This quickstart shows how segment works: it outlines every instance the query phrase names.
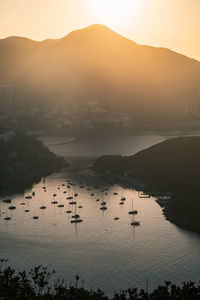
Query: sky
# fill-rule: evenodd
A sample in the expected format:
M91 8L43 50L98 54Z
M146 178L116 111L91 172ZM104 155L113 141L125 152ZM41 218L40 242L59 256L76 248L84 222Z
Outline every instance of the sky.
M92 24L103 24L107 26L126 37L140 44L145 44L155 46L166 47L200 61L200 0L0 0L0 38L16 35L23 36L36 40L42 40L48 38L59 38L64 36L74 30L85 27Z

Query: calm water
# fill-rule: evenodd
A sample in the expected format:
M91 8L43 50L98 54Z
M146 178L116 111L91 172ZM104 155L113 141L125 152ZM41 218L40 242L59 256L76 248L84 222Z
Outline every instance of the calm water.
M41 137L45 144L55 153L65 156L72 164L70 169L57 174L53 174L45 179L45 183L41 182L21 195L12 196L12 205L16 206L16 210L7 210L10 205L0 201L0 257L9 258L10 264L18 269L27 269L40 264L46 265L56 270L59 277L65 277L68 281L73 281L75 275L79 274L84 281L85 286L96 289L101 288L109 294L134 285L144 288L148 279L150 289L154 286L167 280L172 280L179 283L185 280L200 280L200 236L180 229L164 219L161 209L153 199L143 199L139 197L137 192L117 186L107 186L86 169L95 157L104 154L118 154L129 155L163 140L167 137L154 134L113 138L89 140L85 139L76 143L62 144L74 138L52 137ZM133 228L130 224L133 217L127 213L133 208L138 210L138 214L134 219L141 221L141 227ZM77 206L70 205L66 198L73 195L78 192ZM83 221L79 224L71 224L71 216L78 213ZM108 209L104 212L100 209L102 200L106 201ZM121 197L127 197L123 206L119 204ZM24 199L34 191L36 195L31 199ZM5 216L11 216L11 221L4 221ZM74 185L70 188L66 188L70 181ZM48 208L44 210L39 209L44 204ZM39 216L39 220L34 220L32 216ZM67 214L66 210L72 210L72 214ZM94 189L95 185L99 185L99 189ZM55 199L58 204L51 204ZM57 206L63 204L63 209ZM116 222L114 217L120 217ZM46 193L42 187L46 186ZM80 188L81 184L85 188ZM100 202L95 201L99 198Z

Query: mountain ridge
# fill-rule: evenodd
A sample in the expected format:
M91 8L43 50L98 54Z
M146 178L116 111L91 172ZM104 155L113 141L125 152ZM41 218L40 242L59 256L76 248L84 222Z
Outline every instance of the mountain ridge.
M158 113L162 109L172 113L181 101L194 103L198 103L198 91L200 84L200 62L163 47L155 47L135 44L135 42L126 38L103 25L96 24L72 32L60 39L48 39L40 42L21 37L12 37L0 40L0 84L12 84L15 88L15 102L48 103L59 102L63 104L75 101L78 103L98 99L112 107L114 103L118 109L133 109L141 112L145 110Z
M17 40L17 39L22 41L23 40L29 42L29 41L32 42L39 44L50 41L58 41L58 42L67 38L75 33L80 33L88 29L94 29L94 30L99 28L104 30L107 29L108 31L113 33L119 37L120 35L120 37L133 43L138 46L143 46L152 48L165 51L165 50L169 51L173 53L189 59L194 61L198 63L200 63L200 61L197 59L171 49L167 47L159 46L155 46L147 44L139 43L135 42L135 41L120 34L111 29L108 26L101 24L96 23L98 24L93 24L86 27L74 30L61 37L57 38L49 38L41 40L36 40L28 37L15 35L6 37L4 38L0 38L0 43L1 41L12 40Z

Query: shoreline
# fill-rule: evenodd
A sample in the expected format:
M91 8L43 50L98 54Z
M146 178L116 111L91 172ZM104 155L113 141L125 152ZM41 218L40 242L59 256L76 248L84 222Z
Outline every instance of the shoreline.
M186 221L184 217L177 216L172 212L171 212L169 208L170 200L160 201L158 196L162 194L162 191L158 189L160 188L154 183L146 182L133 178L127 176L127 177L119 175L111 174L107 174L96 172L96 173L100 178L104 179L107 183L112 184L116 184L127 187L128 188L134 189L139 192L149 193L151 196L156 198L155 201L162 209L163 216L164 216L166 220L177 226L182 229L191 231L195 233L200 234L200 226L195 225L191 224L190 220Z
M65 169L68 165L67 161L61 165L54 167L42 169L38 171L30 172L28 175L24 174L20 176L15 175L14 177L9 179L10 180L6 180L7 182L6 186L8 186L3 190L5 191L0 190L0 197L11 195L17 193L24 193L25 190L33 187L33 185L40 182L42 178L50 175L55 172L59 172L63 169ZM10 187L11 185L11 188L7 188Z

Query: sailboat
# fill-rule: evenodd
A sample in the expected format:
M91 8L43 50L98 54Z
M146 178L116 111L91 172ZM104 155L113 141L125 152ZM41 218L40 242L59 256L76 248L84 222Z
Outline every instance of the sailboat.
M102 206L101 208L100 206L100 210L107 210L107 207L106 206Z
M81 219L74 219L70 221L72 222L70 223L80 223L84 221Z
M80 215L78 215L76 209L76 205L75 208L75 213L72 217L73 220L71 220L71 223L77 223L84 222L82 221L84 220L80 219Z
M132 210L128 212L129 215L133 215L138 214L138 211L137 210L133 210L133 197L132 199Z
M133 226L140 226L140 221L132 221L131 224Z
M138 211L137 210L133 210L133 198L132 199L132 209L130 212L129 210L129 215L132 215L131 227L132 226L140 226L140 221L137 221L132 218L134 218L133 215L139 214L138 213Z
M107 210L106 204L107 204L105 200L104 202L104 194L103 197L101 204L100 210L104 210L102 211Z

